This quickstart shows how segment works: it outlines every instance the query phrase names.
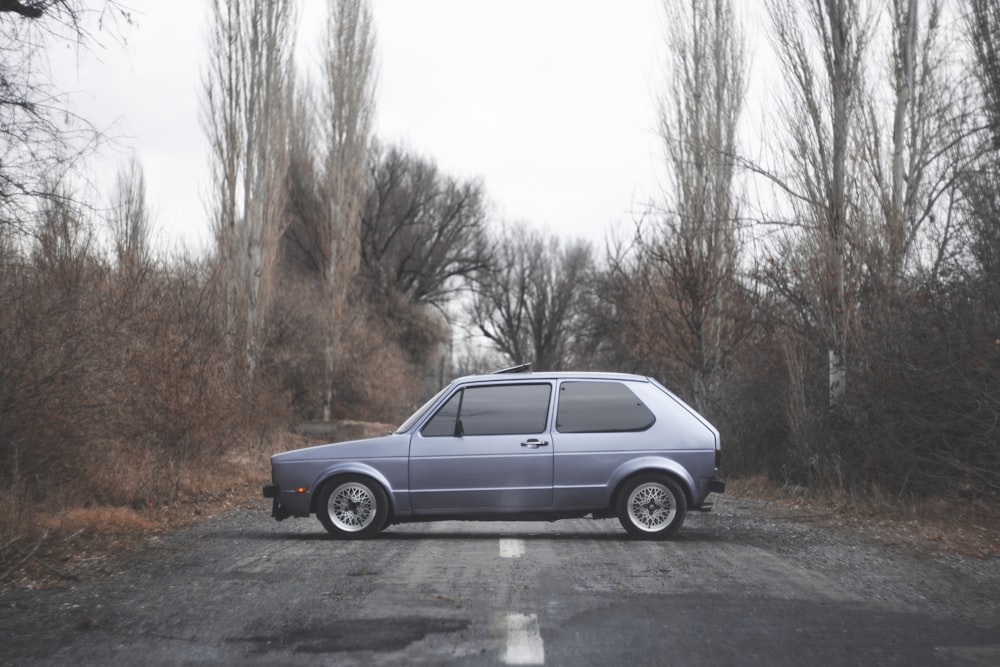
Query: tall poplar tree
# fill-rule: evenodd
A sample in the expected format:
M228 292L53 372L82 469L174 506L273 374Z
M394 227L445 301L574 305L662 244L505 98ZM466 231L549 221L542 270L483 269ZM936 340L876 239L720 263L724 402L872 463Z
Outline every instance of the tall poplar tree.
M242 341L248 373L253 376L261 351L265 319L272 292L280 238L284 222L285 185L288 157L287 139L294 42L293 4L288 0L214 0L211 9L209 41L210 64L204 80L203 121L211 146L212 193L210 197L211 219L226 294L227 328L231 341Z
M774 178L787 195L791 210L804 231L802 245L805 265L795 270L809 278L808 296L829 350L829 404L838 405L846 389L849 332L855 310L852 292L856 283L848 262L853 239L865 238L866 213L859 203L860 161L854 157L861 152L857 129L861 122L865 93L865 65L874 27L874 13L863 0L767 0L772 29L770 34L788 90L781 106L786 139L780 149L786 176Z
M324 139L325 161L322 176L322 212L318 240L324 254L321 272L324 301L324 392L323 419L330 420L335 397L333 392L336 357L346 315L351 283L359 268L361 253L361 224L367 188L366 160L371 135L375 104L376 71L374 25L369 0L329 0L326 30L323 40L323 83L321 87L321 114L320 131Z
M734 334L729 306L736 288L736 269L739 257L738 208L735 186L737 128L746 92L746 68L743 36L730 0L689 0L663 3L667 18L667 70L671 83L659 102L659 126L664 148L668 179L663 207L654 229L640 240L645 287L663 294L648 303L665 304L657 312L674 344L673 355L691 371L690 391L697 409L705 410Z

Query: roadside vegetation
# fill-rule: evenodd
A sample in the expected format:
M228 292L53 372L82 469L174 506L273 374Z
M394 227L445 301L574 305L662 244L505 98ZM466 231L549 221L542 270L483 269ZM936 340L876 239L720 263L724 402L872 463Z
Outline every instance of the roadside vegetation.
M303 80L292 59L295 2L216 1L211 5L202 112L214 170L206 219L216 243L204 257L154 247L141 164L125 162L113 191L97 198L82 188L87 156L101 135L48 88L43 69L23 65L56 42L100 39L85 28L97 11L105 30L129 31L129 14L116 0L5 3L0 11L0 460L0 575L10 574L40 547L111 524L147 530L260 490L269 453L299 441L289 433L296 422L345 420L395 423L452 376L528 361L538 370L573 368L639 372L659 378L709 417L723 433L724 477L754 480L735 487L916 518L929 513L974 525L995 525L1000 500L1000 8L991 0L964 0L949 14L938 1L812 3L768 0L764 25L775 57L780 107L748 122L749 60L744 30L730 0L667 4L667 80L657 104L668 181L661 201L651 202L601 248L494 217L484 183L442 173L432 159L373 136L375 29L367 0L331 0L322 73ZM755 122L768 149L751 154L745 134Z

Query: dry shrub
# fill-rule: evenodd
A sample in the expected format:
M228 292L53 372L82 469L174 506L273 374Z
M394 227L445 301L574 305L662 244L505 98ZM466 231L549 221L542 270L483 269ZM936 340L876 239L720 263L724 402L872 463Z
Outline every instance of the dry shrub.
M9 558L6 548L24 536L33 534L37 525L38 506L29 497L22 484L18 483L4 489L4 496L3 511L0 511L0 570Z
M0 263L0 490L13 502L13 517L28 517L34 512L58 513L68 507L116 506L138 508L179 498L185 492L198 493L197 481L188 482L192 470L210 468L231 450L249 451L271 431L287 425L287 409L281 393L265 381L249 382L220 325L220 302L209 266L179 258L169 262L150 262L123 272L84 248L77 253L43 253L32 257L9 251ZM25 529L24 522L10 518L1 526L0 543Z
M72 496L62 498L63 502L72 505L95 503L101 505L143 507L158 500L175 497L173 486L178 478L177 465L147 445L140 443L117 441L96 442L84 452L78 462L80 479L79 487Z
M334 419L352 418L366 421L389 422L401 421L401 417L418 397L423 389L417 379L419 373L398 344L391 330L386 327L384 321L370 316L353 319L345 333L342 349L346 351L335 360L335 406Z
M333 419L355 419L395 423L401 421L429 390L437 390L440 362L448 335L447 327L426 308L408 303L398 295L394 298L358 292L340 324L340 337L335 355ZM282 298L273 304L264 364L291 404L294 415L300 420L321 420L324 400L324 319L322 315L322 292L312 279L287 272L282 281ZM433 383L426 379L434 375Z
M826 361L821 339L800 333L781 338L784 353L768 360L749 383L736 391L727 403L752 412L761 408L762 395L783 409L770 440L727 438L739 421L721 420L727 474L764 475L780 488L803 489L834 504L874 507L916 517L934 515L942 508L960 506L969 516L990 515L1000 504L1000 349L998 308L991 305L985 291L966 278L947 284L900 290L893 301L870 304L853 339L853 352L849 359L847 392L839 404L831 408L826 387ZM767 346L742 364L761 362Z
M322 324L321 291L316 283L300 276L286 274L281 285L281 297L273 300L262 363L269 377L273 377L276 384L288 398L292 413L301 419L317 419L322 406L323 360L324 345Z
M958 282L916 291L885 308L866 331L862 347L864 367L857 372L856 386L836 425L843 458L854 462L853 476L892 495L923 500L941 496L971 504L984 502L1000 506L1000 355L1000 304L991 304L974 285Z
M255 438L249 438L242 448L218 451L214 448L204 448L185 457L171 456L158 447L142 443L115 441L96 443L80 461L80 488L89 489L89 493L77 493L74 497L64 496L63 502L71 505L92 504L137 508L159 507L167 504L214 497L232 488L266 481L268 468L266 453L270 448L254 443Z
M722 473L727 477L750 477L758 475L771 475L777 478L787 474L790 460L788 452L789 430L785 399L788 389L788 380L782 361L779 338L771 333L760 331L737 348L732 361L720 375L715 396L705 412L706 417L719 429L723 453L722 460Z
M275 433L261 439L250 438L238 448L234 447L218 455L212 456L203 455L185 465L179 472L176 488L179 500L199 502L203 500L217 500L239 489L251 489L253 497L258 497L262 486L270 481L270 455L281 450L282 433Z

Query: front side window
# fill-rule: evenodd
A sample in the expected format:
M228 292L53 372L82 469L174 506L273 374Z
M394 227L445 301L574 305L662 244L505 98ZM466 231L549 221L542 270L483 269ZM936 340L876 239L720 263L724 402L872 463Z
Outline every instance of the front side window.
M550 384L508 384L504 385L467 387L458 391L443 405L421 431L425 437L464 435L536 434L544 432L547 426L551 389Z
M425 413L450 387L446 386L436 393L432 398L428 400L405 421L400 427L396 429L395 433L403 433L410 430L422 417Z
M556 423L557 431L565 433L642 431L648 428L655 422L655 416L627 386L620 382L574 381L561 383Z

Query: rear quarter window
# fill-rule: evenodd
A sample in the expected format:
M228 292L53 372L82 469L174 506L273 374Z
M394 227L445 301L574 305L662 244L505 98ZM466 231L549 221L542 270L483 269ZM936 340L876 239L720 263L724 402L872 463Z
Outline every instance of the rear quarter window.
M652 426L656 418L649 409L624 383L600 381L567 381L560 385L556 424L556 429L563 433L614 432L642 431Z

